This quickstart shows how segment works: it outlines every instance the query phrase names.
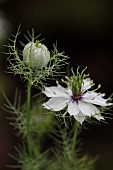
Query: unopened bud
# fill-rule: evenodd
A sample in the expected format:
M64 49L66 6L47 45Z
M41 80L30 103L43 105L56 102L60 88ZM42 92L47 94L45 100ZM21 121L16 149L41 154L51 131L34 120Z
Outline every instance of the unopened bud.
M37 41L35 42L37 43L31 42L30 42L24 47L23 54L23 61L32 68L35 69L40 69L46 66L48 63L50 59L50 53L45 45L42 44Z

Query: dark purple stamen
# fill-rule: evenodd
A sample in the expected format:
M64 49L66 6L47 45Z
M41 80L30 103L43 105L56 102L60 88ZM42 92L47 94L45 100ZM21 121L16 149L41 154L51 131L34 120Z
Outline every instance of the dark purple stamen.
M76 100L77 103L79 103L77 102L82 100L82 95L78 96L71 96L71 100L73 104Z

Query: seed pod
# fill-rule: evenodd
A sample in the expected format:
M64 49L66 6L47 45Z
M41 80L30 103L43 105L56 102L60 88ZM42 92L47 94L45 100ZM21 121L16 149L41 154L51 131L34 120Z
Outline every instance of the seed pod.
M30 66L31 68L36 69L40 69L46 66L48 63L50 59L50 53L45 45L42 44L37 41L35 42L37 43L31 42L30 42L24 47L23 54L23 60L25 63L25 64Z

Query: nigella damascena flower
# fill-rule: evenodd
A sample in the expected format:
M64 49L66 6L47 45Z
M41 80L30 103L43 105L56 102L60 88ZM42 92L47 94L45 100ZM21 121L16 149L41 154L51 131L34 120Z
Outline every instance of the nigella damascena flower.
M36 43L32 42L30 42L24 47L23 54L23 61L32 68L35 69L40 69L46 66L48 63L50 59L50 53L45 45L40 43L37 40Z
M104 99L105 94L97 93L96 90L91 91L90 88L94 85L91 79L89 78L84 78L84 79L79 76L75 76L75 74L71 79L69 83L68 84L67 82L68 86L67 88L62 87L59 83L57 86L47 87L44 88L46 89L42 92L48 97L50 97L50 99L45 103L43 105L45 108L54 111L60 111L64 109L65 108L67 108L67 111L70 115L71 116L73 115L76 120L82 124L82 123L88 115L88 117L94 116L97 120L105 119L104 118L101 114L99 109L98 106L108 106L112 104L110 102L109 104L109 99Z

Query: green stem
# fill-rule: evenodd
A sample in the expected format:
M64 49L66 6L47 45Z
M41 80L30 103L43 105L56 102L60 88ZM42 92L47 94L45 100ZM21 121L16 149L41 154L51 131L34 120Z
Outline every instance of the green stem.
M74 158L76 143L77 145L77 139L79 126L77 123L77 121L75 121L74 124L74 132L72 140L71 154L71 156L72 160Z
M30 113L31 99L31 84L30 80L28 80L27 93L27 100L26 107L27 121L27 145L29 154L31 154L31 144L30 131Z

